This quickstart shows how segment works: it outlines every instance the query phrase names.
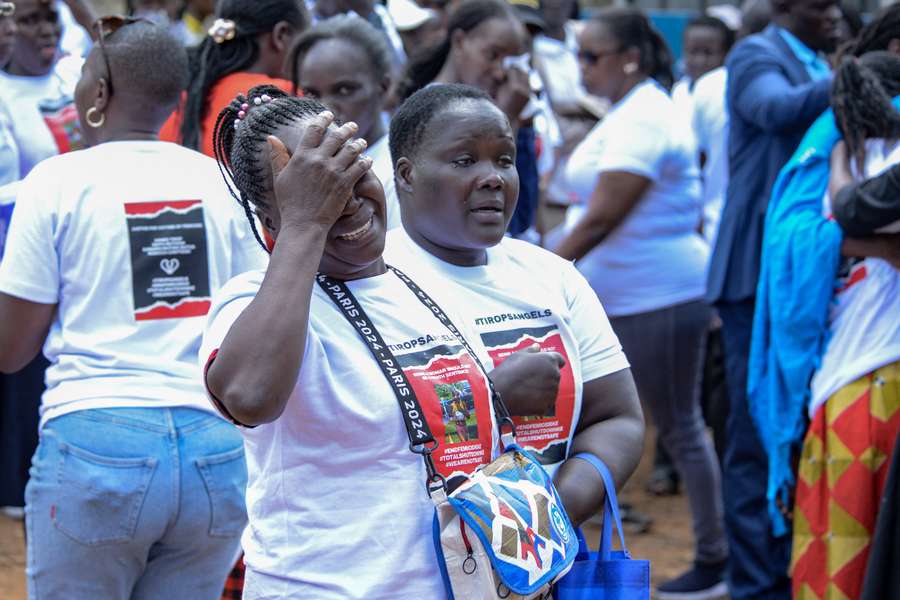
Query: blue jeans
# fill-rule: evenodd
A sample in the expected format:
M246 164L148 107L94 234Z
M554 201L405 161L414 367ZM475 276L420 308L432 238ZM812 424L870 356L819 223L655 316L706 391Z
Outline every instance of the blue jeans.
M27 571L29 599L92 598L107 600L218 600L227 575L236 559L240 535L246 523L244 496L247 476L241 437L232 425L209 413L187 408L123 408L79 411L50 420L44 426L26 487Z
M754 310L753 299L741 302L716 304L723 324L722 335L725 354L726 378L730 402L723 465L723 495L725 507L725 525L729 541L730 555L728 581L732 600L788 600L790 596L790 581L788 574L791 545L791 535L778 538L773 536L767 509L767 458L749 411L747 393L748 362Z

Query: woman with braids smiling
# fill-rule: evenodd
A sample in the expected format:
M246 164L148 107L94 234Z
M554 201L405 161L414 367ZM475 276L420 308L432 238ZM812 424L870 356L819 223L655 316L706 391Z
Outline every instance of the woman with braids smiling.
M385 240L385 199L355 122L334 124L334 116L315 100L291 96L265 85L237 98L219 116L214 132L215 153L228 183L248 214L248 226L256 230L255 214L273 240L269 268L235 277L214 299L199 358L206 364L205 380L211 399L224 415L243 427L249 474L247 498L250 523L242 540L247 568L244 598L382 599L447 597L432 541L433 505L423 485L431 469L447 479L470 472L493 459L499 438L490 389L492 384L481 364L488 359L476 336L448 305L440 304L455 328L435 316L403 275L387 267L382 257ZM424 422L437 443L431 468L412 450L413 430ZM511 375L491 373L511 404L521 404L514 386L502 387L500 380L518 382L525 374L510 360ZM397 400L413 394L420 405L419 425L407 424ZM447 417L455 408L468 413L465 425ZM392 369L380 367L388 359Z
M251 218L255 212L274 241L268 268L232 279L214 299L201 352L209 394L223 413L242 425L250 475L247 496L250 524L243 539L247 571L243 598L391 599L401 597L439 598L445 595L431 537L434 508L424 488L426 474L422 458L412 452L396 396L369 350L323 286L316 283L318 273L347 288L347 299L356 302L390 349L405 346L408 340L435 339L396 360L413 381L411 369L428 373L431 383L426 389L411 384L442 446L446 443L437 388L444 384L465 385L472 391L478 426L470 428L478 456L463 472L490 461L496 440L486 376L448 331L384 263L385 207L382 188L373 174L355 123L333 124L334 116L315 100L292 97L271 86L252 89L221 112L214 133L217 160ZM454 364L454 380L430 370L424 354ZM446 477L460 471L457 467L440 470Z
M167 120L160 133L160 139L179 143L212 156L212 130L219 112L238 94L258 85L274 85L285 91L291 91L291 82L283 77L285 60L296 36L308 26L309 16L303 0L220 0L216 6L216 20L207 37L195 48L191 49L191 74L186 100L181 108Z

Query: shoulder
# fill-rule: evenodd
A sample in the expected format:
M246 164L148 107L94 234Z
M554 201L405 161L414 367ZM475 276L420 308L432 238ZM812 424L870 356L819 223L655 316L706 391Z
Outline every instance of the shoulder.
M48 186L54 183L66 185L70 187L80 178L89 173L86 169L97 169L93 163L97 153L95 148L89 148L51 156L41 161L34 166L25 178L25 181L31 181L40 182Z
M237 72L226 76L217 81L210 91L209 99L210 107L210 114L216 114L233 100L239 94L246 94L248 90L256 86L265 85L273 85L288 93L292 93L292 82L279 78L274 78L264 74L245 72Z
M254 297L261 287L265 273L265 269L258 269L244 272L228 280L215 294L210 311L210 317L223 307L236 300Z
M724 95L725 87L727 83L728 74L727 70L724 66L713 70L699 78L695 84L694 89L694 95L695 99L706 98L713 96Z
M561 274L574 266L570 262L546 249L528 242L508 237L504 237L500 243L490 251L490 255L500 257L506 262L534 273L541 273L548 277L552 274Z
M648 80L635 89L630 96L624 100L618 110L613 113L611 122L616 125L638 127L645 126L656 127L661 125L667 129L672 117L675 104L670 95L654 81Z
M777 28L770 26L762 32L748 37L738 42L731 51L726 59L726 66L729 72L736 76L745 68L760 63L767 63L784 64L796 59L792 59L792 53L781 38Z
M217 81L210 91L211 95L218 98L227 98L227 102L231 102L237 94L246 94L249 89L258 85L273 85L280 88L286 92L290 92L293 86L289 80L276 77L270 77L262 73L251 73L244 71L228 75Z

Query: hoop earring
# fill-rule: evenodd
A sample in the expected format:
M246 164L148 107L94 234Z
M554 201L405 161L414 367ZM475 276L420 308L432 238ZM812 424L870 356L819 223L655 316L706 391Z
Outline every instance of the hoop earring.
M638 69L638 64L631 62L633 63L628 63L623 66L623 70L626 75L630 75L635 73Z
M103 126L105 122L105 114L101 112L95 107L91 106L86 112L85 117L86 122L90 127L95 128L99 128ZM101 114L99 120L93 120L93 115L96 115L97 113Z

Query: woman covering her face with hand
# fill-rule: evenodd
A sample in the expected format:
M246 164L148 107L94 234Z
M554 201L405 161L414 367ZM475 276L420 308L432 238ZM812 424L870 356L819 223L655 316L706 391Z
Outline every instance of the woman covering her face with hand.
M387 208L387 229L399 226L399 216L384 113L384 106L391 84L392 55L383 35L365 20L349 15L337 15L319 23L300 36L292 52L290 63L295 91L302 90L303 94L317 99L334 113L339 122L354 121L359 127L358 136L368 142L365 154L373 159L372 171L384 186Z
M603 483L589 464L565 458L577 452L590 452L605 461L620 486L630 477L641 455L644 429L639 403L626 358L595 294L571 264L536 246L503 237L516 204L519 182L515 164L516 146L508 118L483 91L464 85L434 85L417 92L402 105L392 120L390 136L404 228L390 232L385 259L428 284L440 303L453 305L476 331L497 369L491 375L498 387L504 387L502 369L517 364L516 386L533 391L535 397L506 398L522 443L552 473L566 509L576 525L595 513L604 500Z
M208 391L222 411L239 424L245 441L249 475L247 500L250 523L242 540L247 568L244 598L394 599L400 597L440 598L446 596L432 540L433 505L425 490L426 470L422 456L413 452L396 393L397 372L389 383L369 347L344 315L351 309L381 336L395 366L399 365L439 446L432 455L438 473L447 478L469 472L493 459L498 437L486 377L462 343L382 260L385 231L385 206L382 188L374 174L356 123L334 124L334 116L315 100L290 96L273 87L261 87L234 101L220 116L214 133L217 157L250 216L247 226L255 229L255 212L274 241L268 268L234 278L214 299L201 352ZM465 425L455 421L449 407L457 396L470 414ZM476 340L450 306L441 306L468 340ZM464 457L452 450L465 446Z

